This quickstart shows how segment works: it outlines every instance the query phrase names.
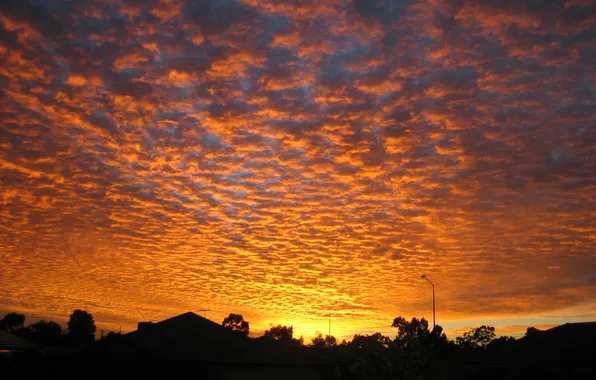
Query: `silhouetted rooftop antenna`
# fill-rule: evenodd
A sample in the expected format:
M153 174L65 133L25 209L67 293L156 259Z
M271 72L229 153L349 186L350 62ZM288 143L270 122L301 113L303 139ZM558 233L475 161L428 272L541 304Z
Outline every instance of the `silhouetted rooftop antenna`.
M207 312L212 310L209 309L202 309L198 311L203 312L204 312L204 317L207 318Z

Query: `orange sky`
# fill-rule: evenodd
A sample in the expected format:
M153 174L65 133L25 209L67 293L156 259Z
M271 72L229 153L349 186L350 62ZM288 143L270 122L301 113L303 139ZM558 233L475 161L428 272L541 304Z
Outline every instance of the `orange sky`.
M1 2L0 17L0 312L15 311L64 322L74 308L90 310L101 328L133 330L139 320L160 320L182 312L212 309L207 316L218 322L231 312L244 314L255 334L277 323L293 325L298 334L326 333L329 306L338 301L333 314L333 334L343 337L374 331L390 332L390 323L396 316L432 318L431 288L419 275L426 274L436 285L438 322L453 336L478 323L492 323L505 334L524 332L526 327L596 319L596 112L596 9L591 1L415 1L256 1L252 0L127 2L109 1Z

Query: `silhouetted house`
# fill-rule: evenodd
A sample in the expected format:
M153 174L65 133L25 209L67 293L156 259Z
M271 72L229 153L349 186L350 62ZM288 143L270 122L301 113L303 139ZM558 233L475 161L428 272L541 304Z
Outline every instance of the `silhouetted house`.
M40 345L30 342L24 340L16 336L6 332L0 330L0 350L7 352L11 352L15 353L35 351L39 352L43 349Z
M590 379L596 378L596 323L591 321L586 323L569 323L536 333L513 342L510 347L494 355L496 362L506 363L509 369L510 378L529 377L551 378Z
M14 335L0 330L0 379L2 372L7 373L12 370L13 365L19 365L24 366L37 360L43 355L43 348L39 345L26 341Z
M233 331L196 314L190 312L156 323L140 322L137 331L112 339L112 343L104 342L97 345L101 348L102 363L110 363L119 369L112 371L124 378L132 377L150 379L177 378L192 372L194 378L217 379L320 379L338 378L334 366L311 357L298 347L288 347L276 341L261 338L252 340L241 333ZM106 353L112 357L105 357Z
M205 362L210 362L215 360L232 347L241 344L249 339L243 334L231 330L191 312L188 312L157 323L139 323L138 330L125 335L127 339L146 351L154 357L164 360L189 360Z
M596 322L587 323L569 323L552 328L548 330L539 331L481 355L468 355L447 365L450 375L444 378L449 379L485 378L506 380L511 379L596 379Z

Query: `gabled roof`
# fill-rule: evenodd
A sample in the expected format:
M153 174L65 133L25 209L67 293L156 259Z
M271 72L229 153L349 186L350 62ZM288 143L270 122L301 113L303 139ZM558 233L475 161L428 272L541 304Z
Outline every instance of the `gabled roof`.
M532 335L521 338L502 348L492 354L494 360L498 360L527 365L555 366L564 363L571 363L575 366L584 365L592 362L596 352L596 322L583 322L581 323L568 323L546 330L538 331Z
M156 357L163 359L207 361L213 361L223 353L232 347L241 344L249 339L241 333L235 332L216 323L191 312L188 312L145 327L125 335L128 339L137 345L147 350Z
M4 331L0 331L0 350L19 351L36 350L40 350L41 346L24 340L18 337Z
M552 337L557 337L561 339L570 339L585 338L588 336L592 338L596 337L596 322L578 322L576 323L566 323L562 325L557 326L547 330L542 331L539 333L544 333Z

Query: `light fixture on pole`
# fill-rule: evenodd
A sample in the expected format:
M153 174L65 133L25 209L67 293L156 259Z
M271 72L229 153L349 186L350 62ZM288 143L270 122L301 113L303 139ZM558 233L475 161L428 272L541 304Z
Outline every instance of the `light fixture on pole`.
M423 275L420 277L425 279L431 284L432 288L433 306L433 329L434 329L436 325L435 314L435 293L434 284L424 275Z

